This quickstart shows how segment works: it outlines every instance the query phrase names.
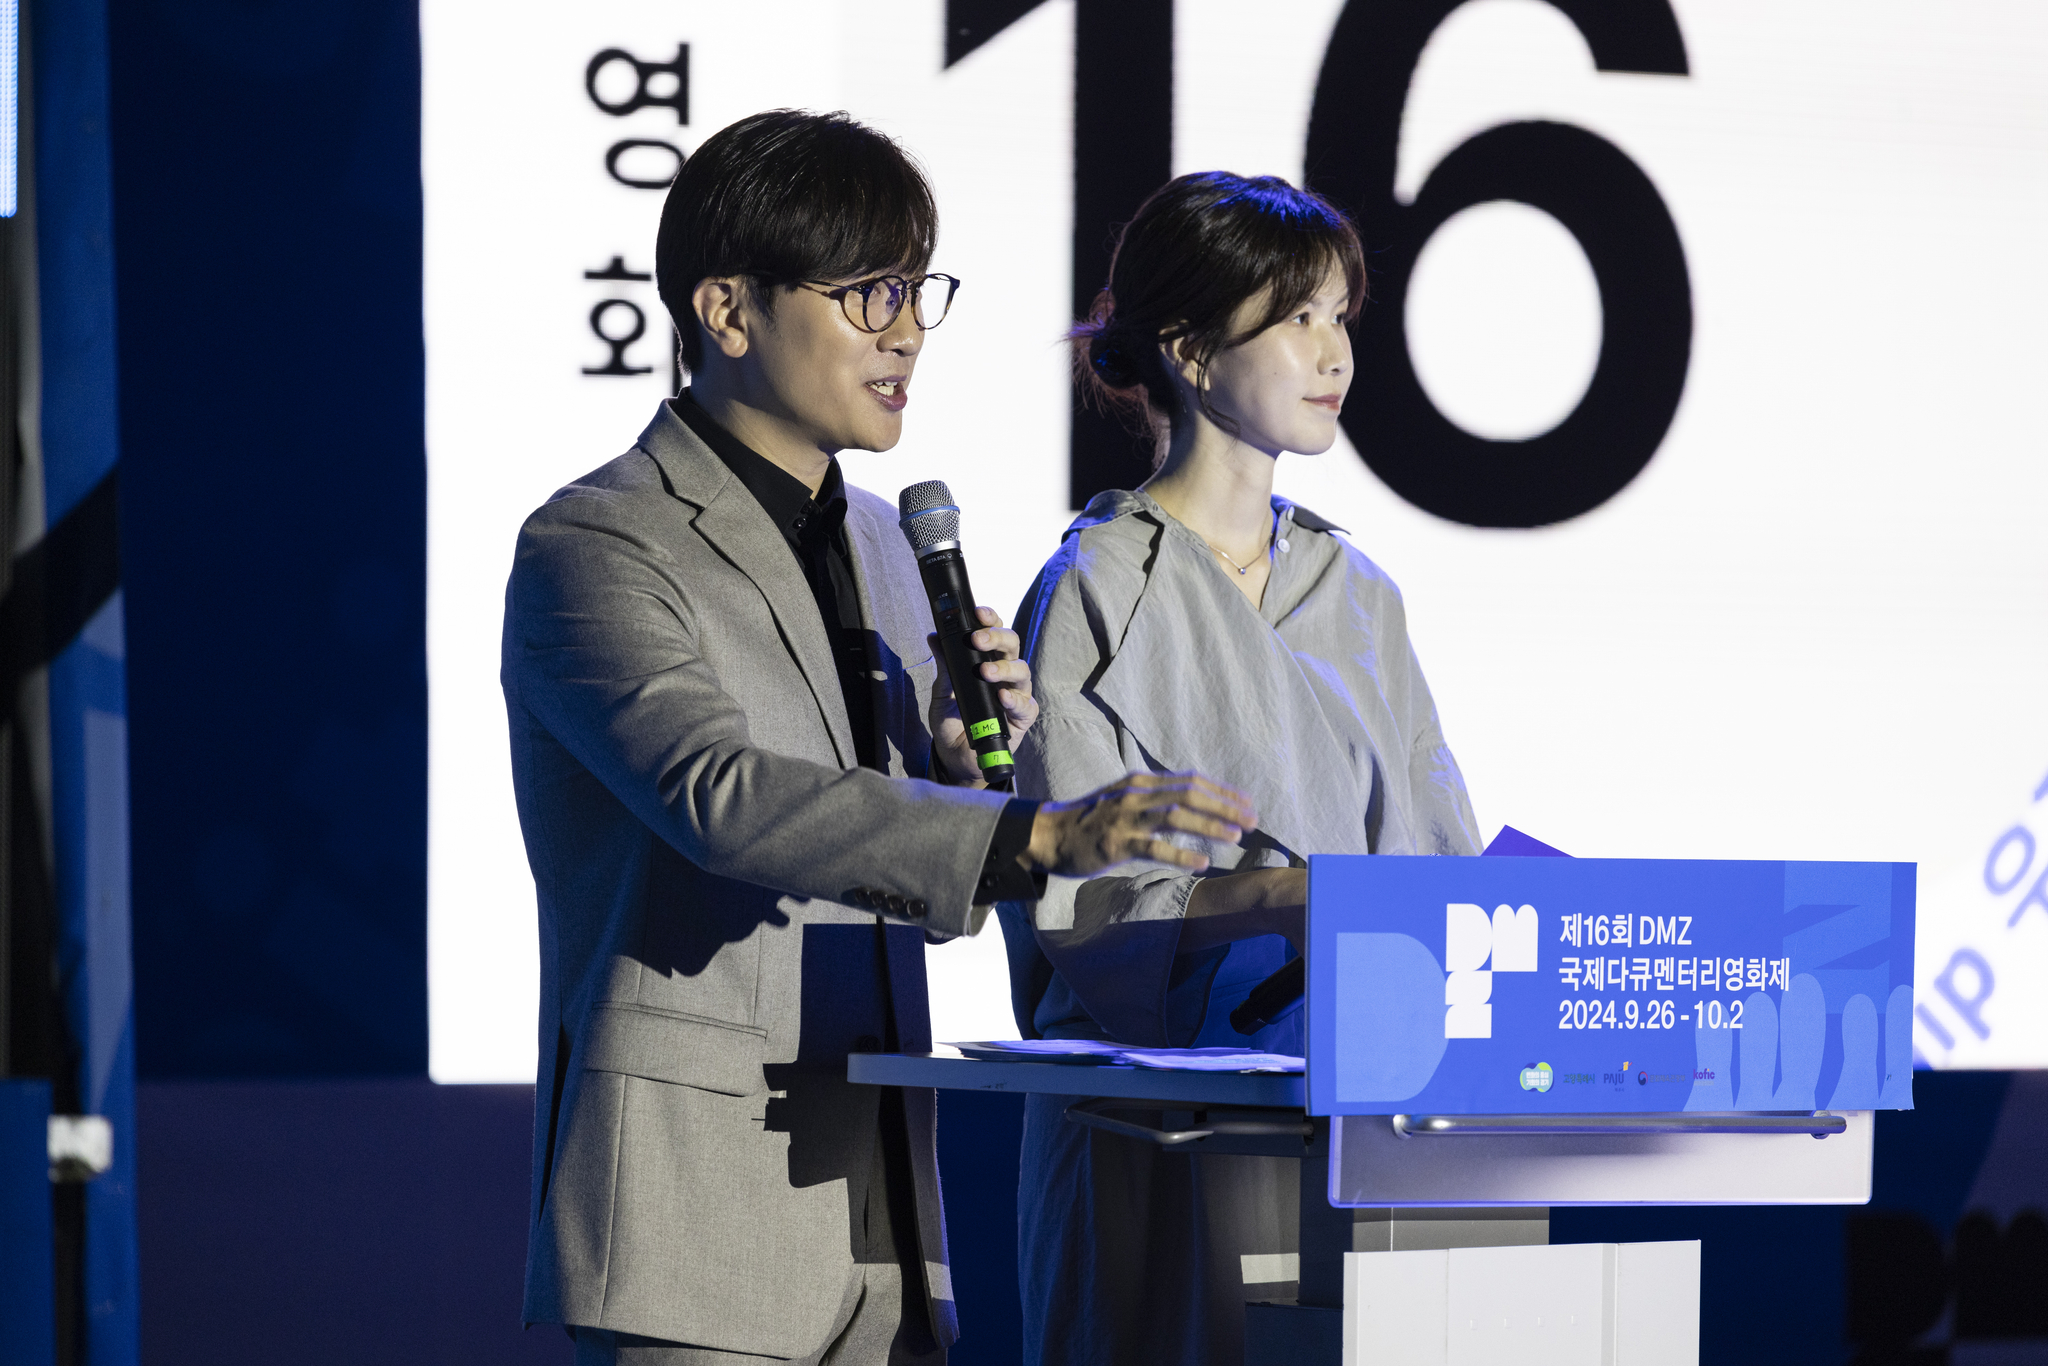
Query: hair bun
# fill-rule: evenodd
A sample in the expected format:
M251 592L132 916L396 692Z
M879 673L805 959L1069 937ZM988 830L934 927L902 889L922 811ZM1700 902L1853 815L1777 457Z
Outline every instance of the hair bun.
M1128 389L1140 383L1140 377L1134 359L1120 343L1105 334L1098 334L1090 346L1090 359L1092 367L1103 382L1116 389Z

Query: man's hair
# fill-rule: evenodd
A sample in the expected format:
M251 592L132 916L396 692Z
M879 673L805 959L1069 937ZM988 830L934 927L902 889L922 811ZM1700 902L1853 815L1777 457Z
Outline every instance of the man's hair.
M704 278L745 277L768 308L774 289L808 279L845 280L902 269L921 274L930 261L938 234L935 199L921 169L895 141L844 114L777 109L747 117L713 134L688 158L667 193L655 246L659 293L680 334L683 365L693 370L703 363L703 339L691 301L696 287Z

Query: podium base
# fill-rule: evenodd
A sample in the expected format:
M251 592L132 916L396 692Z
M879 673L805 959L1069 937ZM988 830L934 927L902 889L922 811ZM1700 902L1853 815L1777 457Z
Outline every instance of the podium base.
M1394 1257L1397 1261L1375 1265L1408 1265L1399 1259L1419 1254L1445 1258L1451 1249L1548 1250L1549 1210L1538 1207L1335 1208L1328 1202L1328 1121L1317 1120L1307 1157L1302 1161L1299 1190L1300 1295L1297 1303L1251 1303L1245 1310L1245 1366L1378 1366L1381 1362L1415 1366L1397 1353L1359 1355L1356 1342L1347 1358L1344 1323L1357 1315L1355 1283L1360 1257Z
M1696 1242L1448 1248L1440 1250L1356 1253L1348 1256L1340 1351L1344 1366L1527 1366L1698 1366L1700 1244Z

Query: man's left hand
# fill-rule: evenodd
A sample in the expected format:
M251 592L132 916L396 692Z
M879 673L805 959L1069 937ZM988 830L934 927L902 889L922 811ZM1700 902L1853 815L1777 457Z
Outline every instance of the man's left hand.
M999 656L979 665L982 678L996 686L1014 748L1037 717L1038 707L1033 697L1030 668L1020 657L1021 641L1015 632L1006 628L998 612L984 606L977 609L982 628L969 637L974 649ZM929 717L936 767L943 771L945 780L960 786L985 786L956 703L954 689L935 634L927 636L937 667Z

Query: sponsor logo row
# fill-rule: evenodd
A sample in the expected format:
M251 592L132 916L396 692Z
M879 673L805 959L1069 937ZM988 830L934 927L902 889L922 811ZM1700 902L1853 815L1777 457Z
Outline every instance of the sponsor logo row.
M1546 1062L1533 1063L1520 1070L1519 1083L1523 1090L1544 1093L1559 1085L1606 1085L1618 1088L1632 1083L1641 1086L1713 1081L1716 1074L1710 1069L1675 1072L1651 1072L1645 1069L1632 1069L1625 1059L1618 1070L1601 1072L1580 1071L1558 1072Z

